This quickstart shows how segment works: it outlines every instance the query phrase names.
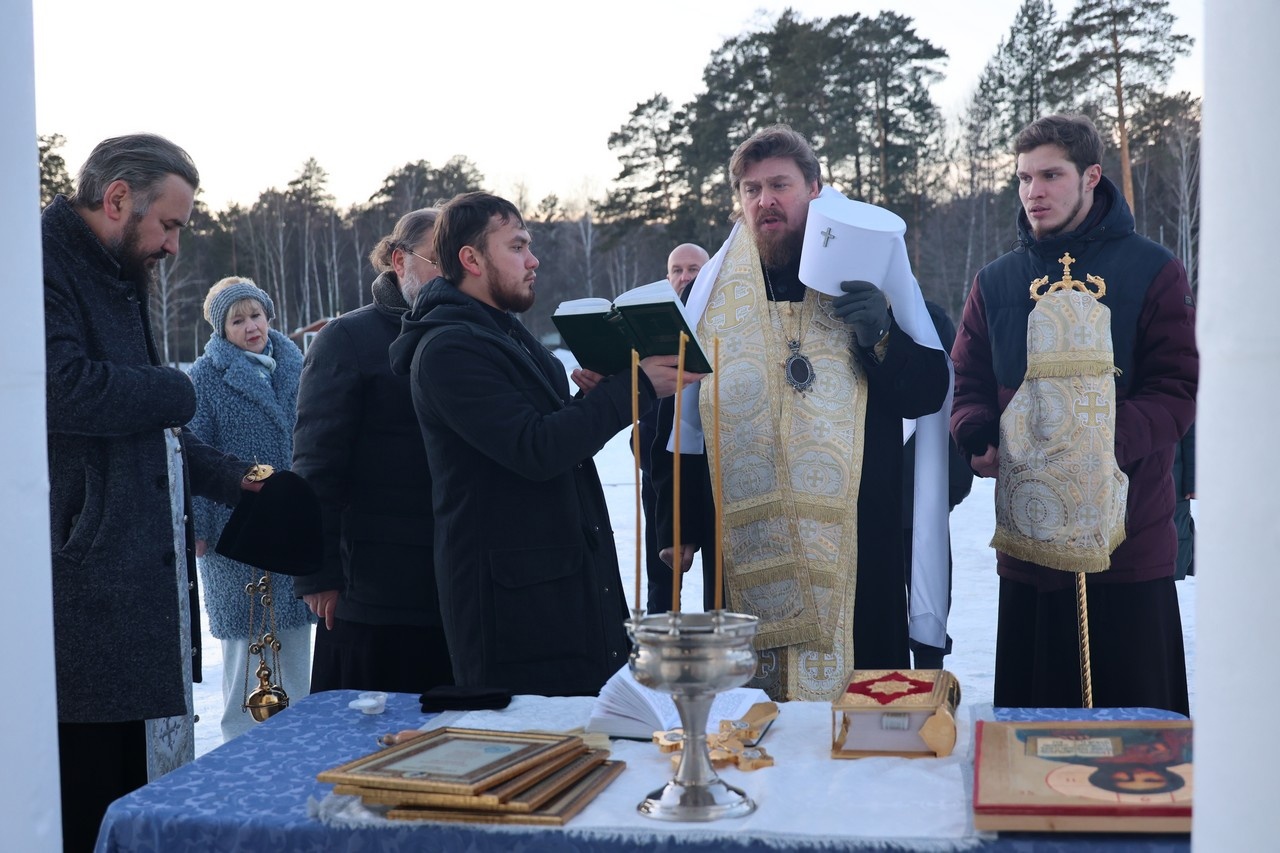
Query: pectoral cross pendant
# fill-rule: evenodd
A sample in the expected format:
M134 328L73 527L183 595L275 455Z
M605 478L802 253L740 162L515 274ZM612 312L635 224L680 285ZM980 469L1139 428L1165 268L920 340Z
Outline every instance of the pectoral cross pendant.
M785 373L788 384L795 390L803 395L814 383L815 375L812 363L808 357L800 352L800 342L796 340L788 340L787 345L790 351L785 363Z

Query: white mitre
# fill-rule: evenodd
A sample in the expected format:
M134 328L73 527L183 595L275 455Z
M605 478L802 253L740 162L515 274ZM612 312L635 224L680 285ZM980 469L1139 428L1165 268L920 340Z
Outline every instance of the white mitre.
M905 260L905 221L896 214L884 208L847 198L831 187L826 187L809 205L798 277L808 287L832 296L842 295L841 282L852 280L870 281L883 289L892 271L897 274L898 248L902 248L901 257Z

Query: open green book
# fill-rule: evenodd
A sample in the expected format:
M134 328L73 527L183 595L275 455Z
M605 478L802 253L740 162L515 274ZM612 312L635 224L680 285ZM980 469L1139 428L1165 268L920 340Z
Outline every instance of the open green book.
M581 367L606 375L630 370L632 348L637 350L641 358L658 355L677 355L681 331L689 337L685 345L685 370L695 373L710 373L713 366L693 333L694 324L685 313L685 307L670 284L663 280L628 290L611 301L603 298L585 298L561 302L552 317L565 345L574 355Z

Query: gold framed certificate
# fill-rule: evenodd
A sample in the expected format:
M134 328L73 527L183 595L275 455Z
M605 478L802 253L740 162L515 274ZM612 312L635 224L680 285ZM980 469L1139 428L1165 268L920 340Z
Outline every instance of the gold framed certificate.
M318 774L320 782L375 788L474 795L566 753L582 751L583 743L578 736L523 732L507 732L442 727L393 747L387 748Z
M405 806L389 809L384 816L393 820L431 820L474 823L501 824L525 824L563 826L587 805L625 769L625 763L618 761L606 760L591 767L588 771L541 806L527 811L482 811L438 809Z
M334 794L359 796L366 806L406 807L528 813L540 808L608 758L608 750L585 750L569 752L538 765L494 787L473 795L418 791L408 791L340 785L334 787Z

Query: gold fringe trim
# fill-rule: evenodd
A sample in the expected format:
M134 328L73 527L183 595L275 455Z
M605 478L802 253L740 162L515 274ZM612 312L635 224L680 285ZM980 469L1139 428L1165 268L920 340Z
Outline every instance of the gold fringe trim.
M783 503L780 492L773 492L767 501L756 505L732 510L725 513L725 527L734 528L753 523L768 521L785 517L782 507Z
M1066 363L1056 360L1052 362L1037 363L1029 361L1025 376L1025 380L1045 378L1083 378L1093 376L1101 377L1115 375L1113 362L1106 359L1090 359Z
M1098 573L1110 568L1111 554L1127 538L1123 526L1119 526L1105 546L1105 553L1100 546L1096 549L1078 545L1070 546L1046 543L997 527L990 546L1017 559L1054 569L1080 573Z
M788 628L779 626L777 622L773 623L761 622L759 630L753 639L753 648L757 651L798 645L816 642L820 639L820 629L816 620L810 624Z
M780 490L772 493L768 501L750 506L742 506L743 501L735 508L725 513L725 522L727 527L737 527L743 525L785 518L787 502L783 499ZM844 501L832 501L830 505L821 504L802 499L798 499L790 503L795 507L796 515L821 523L842 523L847 521L847 507Z
M746 567L737 567L731 572L725 572L726 599L733 609L759 617L760 621L753 643L758 650L786 645L813 642L821 638L821 626L813 600L812 582L808 573L798 566L795 555L783 555L776 559L757 561ZM754 604L751 593L768 586L785 586L788 598L792 606L785 612L763 612Z

